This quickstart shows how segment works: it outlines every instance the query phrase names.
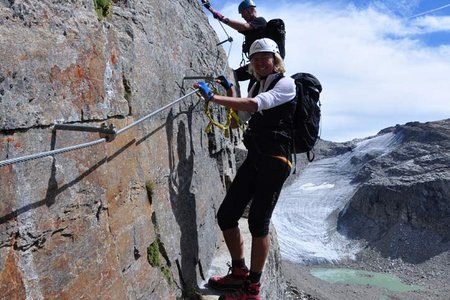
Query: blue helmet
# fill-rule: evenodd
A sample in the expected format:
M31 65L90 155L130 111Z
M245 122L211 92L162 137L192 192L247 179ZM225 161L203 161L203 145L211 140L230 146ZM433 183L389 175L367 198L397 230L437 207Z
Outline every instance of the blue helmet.
M238 8L239 13L241 14L243 10L248 8L251 7L256 7L256 6L253 0L245 0L241 2Z

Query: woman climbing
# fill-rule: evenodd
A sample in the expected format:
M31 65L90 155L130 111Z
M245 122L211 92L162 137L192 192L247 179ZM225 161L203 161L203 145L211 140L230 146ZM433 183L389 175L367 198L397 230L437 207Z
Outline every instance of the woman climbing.
M228 274L224 276L217 276L210 278L208 283L210 287L219 290L231 291L218 299L225 300L237 300L260 299L261 279L264 266L268 256L270 245L269 228L271 217L283 185L291 170L291 132L293 116L295 109L295 100L296 91L293 79L283 76L285 68L276 43L268 38L261 38L252 43L249 54L250 62L249 71L258 80L250 89L248 97L242 98L231 96L214 95L205 82L200 82L195 85L206 100L241 111L245 111L253 113L248 123L248 127L244 133L244 143L248 151L247 157L239 169L219 209L217 216L218 224L221 229L232 260L232 265ZM238 222L251 200L248 219L249 227L252 236L250 269L246 266L244 254L244 241L238 226ZM223 77L221 83L227 90L231 90L231 83Z

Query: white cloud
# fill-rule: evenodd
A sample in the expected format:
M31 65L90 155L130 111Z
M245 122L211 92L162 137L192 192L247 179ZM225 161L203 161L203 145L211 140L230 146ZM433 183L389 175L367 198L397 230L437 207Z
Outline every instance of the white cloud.
M394 12L399 14L403 16L410 16L414 9L418 7L421 1L419 0L377 0L372 2L373 7L375 7L380 10L388 13L390 12Z
M413 24L422 29L420 30L424 32L446 31L450 31L450 16L443 16L439 17L433 16L424 16L426 17L421 17L416 19Z
M324 86L322 97L322 138L334 141L342 141L374 135L383 128L412 121L433 121L450 117L450 46L429 47L415 37L419 31L448 30L449 17L423 17L410 21L382 13L372 8L361 10L351 6L341 9L335 6L294 2L294 4L271 7L258 6L258 14L268 19L280 17L285 21L287 30L286 53L286 64L289 75L298 72L308 72L317 76ZM235 37L229 62L231 67L236 69L241 59L241 45L243 37L227 26L228 33ZM227 17L242 20L237 13L238 1L226 3L222 12ZM211 23L222 41L226 38L221 28L214 19ZM228 51L228 42L223 48Z

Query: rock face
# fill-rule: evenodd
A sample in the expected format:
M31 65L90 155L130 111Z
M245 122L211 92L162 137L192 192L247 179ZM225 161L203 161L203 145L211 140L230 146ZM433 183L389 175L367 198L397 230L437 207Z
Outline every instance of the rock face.
M215 214L225 192L226 184L235 173L234 145L237 139L237 133L225 139L222 131L215 129L210 135L204 132L207 120L203 111L203 102L194 95L116 137L113 141L55 156L0 167L0 299L172 299L191 296L211 262L219 235ZM0 160L76 145L100 139L97 133L52 130L57 123L99 127L103 122L120 129L191 91L194 82L183 80L184 76L220 74L227 64L227 57L216 45L219 41L196 0L154 1L114 0L43 1L12 0L0 2ZM224 119L223 110L216 108L217 117ZM268 267L272 273L273 260Z
M340 231L352 238L363 239L369 242L369 246L379 250L381 254L387 257L401 258L405 261L413 263L420 263L440 253L450 249L450 119L422 124L418 123L412 123L383 130L380 134L393 133L397 141L395 148L387 154L375 157L367 157L353 163L363 165L354 181L360 185L346 209L340 213L338 225Z

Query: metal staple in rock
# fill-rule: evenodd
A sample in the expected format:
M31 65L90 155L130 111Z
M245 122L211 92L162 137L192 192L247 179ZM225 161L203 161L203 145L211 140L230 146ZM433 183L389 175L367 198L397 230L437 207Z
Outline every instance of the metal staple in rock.
M85 143L48 151L33 154L21 157L14 158L0 161L0 168L6 166L18 163L50 156L73 151L94 146L108 141L108 138L102 138L97 140ZM174 105L184 99L198 92L198 89L196 89L191 92L151 113L141 118L121 129L115 132L114 137L122 133L139 124L160 112Z

